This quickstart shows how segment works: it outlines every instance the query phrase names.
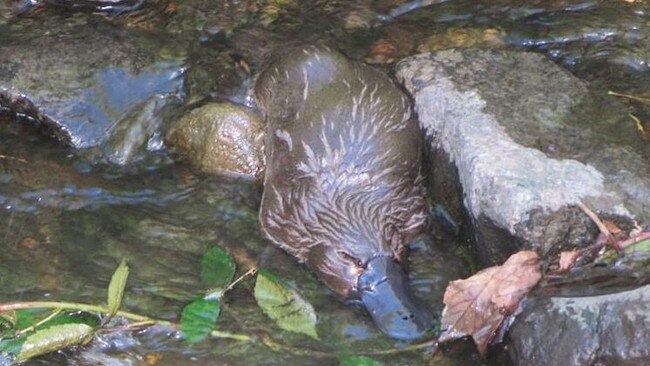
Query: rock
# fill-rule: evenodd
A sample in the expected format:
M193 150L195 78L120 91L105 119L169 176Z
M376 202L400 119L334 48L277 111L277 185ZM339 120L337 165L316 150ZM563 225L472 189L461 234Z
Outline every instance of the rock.
M525 248L536 248L545 256L553 255L566 248L591 244L596 228L576 206L581 201L602 216L613 215L628 221L635 219L642 223L650 218L650 169L647 164L650 148L638 136L624 106L600 90L598 94L589 90L589 85L554 64L543 56L531 53L467 49L417 55L401 61L398 66L398 77L413 95L420 120L431 144L430 161L436 162L433 186L434 198L440 202L460 221L466 213L474 227L478 241L476 251L483 264L499 264L513 252ZM458 189L435 179L439 176L460 182ZM464 202L462 208L453 202Z
M252 0L237 1L233 0L219 1L217 2L209 0L188 0L175 3L174 16L169 18L165 26L165 30L172 33L185 34L191 32L196 32L204 37L209 38L218 34L225 35L229 35L239 27L246 24L250 19L258 14L259 7L256 1ZM262 1L262 5L269 1Z
M650 358L650 284L631 290L595 296L546 297L531 300L509 331L511 343L508 348L511 359L515 365L562 365L648 365Z
M239 106L226 103L213 103L193 110L178 120L167 132L165 142L176 153L191 162L202 171L211 172L224 172L252 177L259 177L263 170L263 124L260 118L252 112Z
M59 18L55 15L37 16L8 25L0 32L7 35L0 46L0 109L5 108L20 115L28 116L46 126L61 140L75 148L86 148L97 147L109 141L115 132L123 133L123 124L135 118L151 99L158 99L161 103L182 97L184 73L182 50L173 51L174 38L163 40L151 34L116 27L95 18L91 27L87 25L92 15L79 13L67 18Z
M29 7L29 3L27 1L19 0L0 0L0 24L5 24L15 17L25 9Z
M352 31L362 29L370 29L373 25L377 19L377 15L371 9L361 6L357 8L352 10L346 14L343 23L343 27L348 31Z
M176 100L174 96L157 95L152 97L140 106L139 110L120 122L112 132L110 137L102 146L99 150L104 160L117 165L126 165L133 162L145 156L147 151L157 151L163 148L161 132L164 114L162 111Z
M503 48L505 45L505 35L502 30L495 28L472 28L465 27L461 28L448 28L444 34L436 33L430 36L420 44L417 48L419 52L435 51L453 48Z

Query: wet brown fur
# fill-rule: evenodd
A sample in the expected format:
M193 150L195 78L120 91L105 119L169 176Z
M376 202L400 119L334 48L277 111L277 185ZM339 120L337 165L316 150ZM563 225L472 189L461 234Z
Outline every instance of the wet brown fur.
M260 219L263 230L273 242L312 268L329 287L339 294L347 296L355 292L359 275L368 261L377 256L391 256L399 261L403 260L406 245L422 233L425 228L429 211L421 171L422 132L413 118L408 98L385 74L366 65L350 61L339 53L325 46L308 46L284 52L275 58L259 76L254 90L256 102L267 120L266 169Z

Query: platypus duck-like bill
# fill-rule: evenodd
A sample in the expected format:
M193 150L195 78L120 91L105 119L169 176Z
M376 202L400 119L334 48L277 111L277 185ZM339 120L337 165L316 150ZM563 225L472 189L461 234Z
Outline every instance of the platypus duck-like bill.
M400 265L395 262L391 257L381 256L372 259L361 274L358 281L358 288L362 301L372 317L376 325L386 334L393 338L409 340L423 337L433 327L434 317L430 310L417 298L413 294L406 274Z

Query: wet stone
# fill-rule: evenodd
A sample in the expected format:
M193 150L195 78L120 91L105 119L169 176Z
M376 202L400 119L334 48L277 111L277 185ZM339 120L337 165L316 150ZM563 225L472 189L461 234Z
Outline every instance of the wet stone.
M257 2L252 0L238 1L231 0L223 1L199 0L187 0L176 3L174 15L165 26L165 30L172 33L181 33L196 32L204 37L209 38L213 37L218 34L224 35L228 35L240 27L247 24L257 13L259 9Z
M635 289L608 294L594 296L552 297L533 299L526 306L524 311L516 320L510 331L511 346L509 348L510 355L517 365L630 365L647 365L650 354L650 285L646 285Z
M453 48L503 48L505 45L504 36L504 32L496 28L470 28L465 27L461 28L448 28L444 34L435 34L430 36L421 44L417 48L419 52L434 51Z
M517 249L535 247L545 256L551 256L568 247L589 245L593 239L596 229L576 205L581 202L604 216L610 215L643 223L650 219L650 170L646 164L650 151L628 119L626 107L600 90L592 91L589 84L573 76L541 55L521 52L487 51L468 49L417 55L401 62L398 67L398 76L413 95L420 120L431 143L431 161L446 161L448 165L435 167L458 177L462 189L454 197L442 195L435 198L450 206L450 212L468 212L479 239L476 251L483 263L500 263ZM454 201L463 202L464 208L454 207Z
M129 123L150 99L160 97L162 101L169 100L166 96L182 97L184 72L182 51L169 50L174 44L172 39L163 40L153 35L116 27L94 18L95 26L88 26L84 20L90 14L78 14L67 19L48 14L39 17L0 27L0 33L4 36L0 49L0 95L0 107L34 119L47 127L56 137L75 148L97 147L110 140L113 134L122 130L121 123Z
M226 103L212 103L191 111L174 123L166 135L166 143L176 154L189 161L196 167L202 171L227 173L251 177L259 177L263 170L263 124L260 118L252 112L242 107Z

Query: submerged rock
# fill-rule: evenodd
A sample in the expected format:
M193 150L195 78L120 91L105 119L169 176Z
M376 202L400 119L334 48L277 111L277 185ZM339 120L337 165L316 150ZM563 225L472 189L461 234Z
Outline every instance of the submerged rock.
M576 205L581 202L604 215L617 215L642 222L650 218L650 169L647 164L648 146L638 137L623 105L604 95L606 91L591 92L587 84L538 54L501 51L485 51L469 49L418 55L404 60L399 65L398 76L413 95L420 120L430 140L432 149L431 160L449 165L435 167L437 176L455 177L460 183L460 190L449 189L434 177L435 198L448 205L452 214L462 216L465 208L454 206L454 201L463 202L474 226L479 243L475 248L483 263L500 263L517 249L536 247L545 256L556 254L565 247L586 245L592 241L595 228Z
M200 170L208 172L222 172L253 177L259 177L263 170L263 124L259 116L242 107L226 103L213 103L193 110L178 120L169 130L166 135L166 144L176 153L189 161Z

